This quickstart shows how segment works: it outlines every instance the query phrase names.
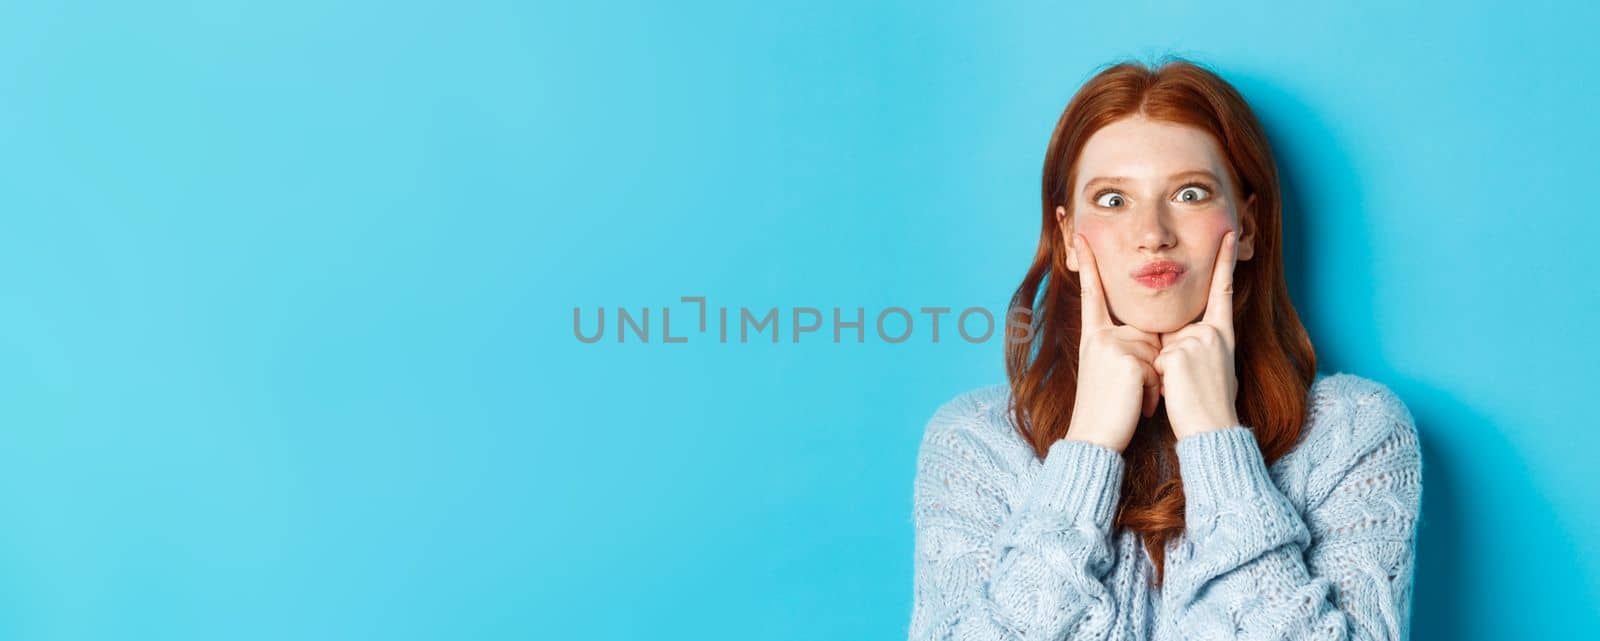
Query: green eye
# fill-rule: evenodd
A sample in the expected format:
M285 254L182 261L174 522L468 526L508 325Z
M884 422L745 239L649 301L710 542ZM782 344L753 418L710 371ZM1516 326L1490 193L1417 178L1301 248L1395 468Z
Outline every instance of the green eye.
M1105 208L1114 208L1120 206L1124 201L1122 195L1113 191L1107 190L1101 192L1095 196L1095 205Z
M1178 197L1179 201L1184 202L1199 202L1209 197L1211 193L1208 186L1200 183L1192 183L1183 186L1180 190ZM1191 198L1187 195L1195 193L1199 193Z

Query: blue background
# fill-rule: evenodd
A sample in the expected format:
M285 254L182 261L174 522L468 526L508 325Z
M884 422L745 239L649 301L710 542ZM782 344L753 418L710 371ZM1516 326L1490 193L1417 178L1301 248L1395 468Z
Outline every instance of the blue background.
M1216 67L1246 95L1269 128L1284 174L1291 290L1326 370L1356 373L1390 385L1411 407L1423 432L1426 480L1414 629L1419 639L1498 639L1595 634L1600 627L1600 484L1594 473L1597 183L1596 9L1534 2L1342 7L1245 2L987 6L827 2L593 4L280 2L4 4L0 20L0 638L903 639L911 590L911 484L920 432L935 406L962 390L1003 380L1000 339L974 345L919 328L906 343L831 343L830 323L798 342L660 342L660 308L673 307L675 336L690 334L693 295L730 308L1003 307L1035 248L1041 156L1060 108L1097 66L1125 57L1188 56ZM573 336L573 307L650 309L652 342L582 344Z

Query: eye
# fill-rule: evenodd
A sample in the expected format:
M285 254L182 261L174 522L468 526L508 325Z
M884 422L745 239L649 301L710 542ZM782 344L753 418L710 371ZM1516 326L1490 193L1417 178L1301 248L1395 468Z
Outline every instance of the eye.
M1178 200L1182 202L1199 202L1208 198L1211 194L1209 186L1202 183L1189 183L1180 188L1178 195Z
M1094 201L1096 205L1105 208L1114 208L1122 205L1125 199L1120 193L1110 190L1104 190L1096 194Z

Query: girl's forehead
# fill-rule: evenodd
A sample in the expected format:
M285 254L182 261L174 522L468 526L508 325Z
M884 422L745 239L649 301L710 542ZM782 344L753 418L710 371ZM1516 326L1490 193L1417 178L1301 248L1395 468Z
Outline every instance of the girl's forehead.
M1142 164L1206 161L1220 159L1220 151L1211 135L1205 131L1191 126L1144 120L1120 120L1095 132L1086 143L1079 161L1122 162L1135 161Z
M1141 181L1160 181L1179 173L1204 170L1221 176L1223 161L1220 150L1211 134L1195 127L1131 117L1115 122L1095 132L1086 143L1078 160L1077 182L1081 185L1097 178L1105 178Z

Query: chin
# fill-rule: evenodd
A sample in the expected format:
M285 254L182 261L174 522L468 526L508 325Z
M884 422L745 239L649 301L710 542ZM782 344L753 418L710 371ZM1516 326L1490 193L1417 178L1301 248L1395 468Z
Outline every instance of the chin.
M1131 317L1124 318L1113 313L1114 320L1148 333L1159 334L1169 333L1177 331L1199 319L1198 313L1193 320L1186 320L1187 317L1181 314L1164 313L1144 314L1136 314Z
M1177 331L1186 325L1186 323L1178 322L1128 322L1126 324L1145 332L1155 334L1164 334Z

